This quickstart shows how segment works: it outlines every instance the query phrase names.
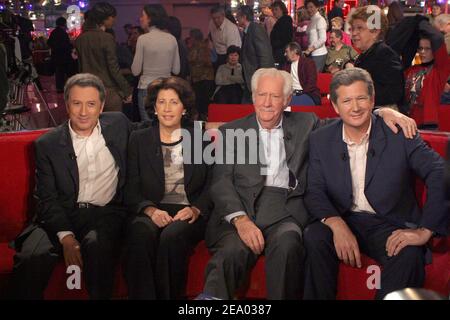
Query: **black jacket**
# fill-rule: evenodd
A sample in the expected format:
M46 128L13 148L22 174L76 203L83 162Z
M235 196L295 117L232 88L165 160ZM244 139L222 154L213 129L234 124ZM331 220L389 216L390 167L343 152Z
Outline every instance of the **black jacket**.
M393 104L397 104L399 106L403 106L404 88L404 77L403 68L398 54L391 48L382 41L375 43L372 47L359 55L355 62L354 66L364 69L369 72L373 80L375 88L375 105L378 106Z
M158 123L150 127L133 132L130 137L129 143L127 180L125 190L125 202L134 214L141 214L146 207L151 206L157 207L164 196L165 190L165 180L163 156L161 149L161 143ZM209 194L210 166L202 160L200 164L195 164L192 157L190 164L185 162L184 167L184 184L187 197L191 205L196 207L200 210L202 215L206 218L210 210L211 204ZM189 125L185 127L193 138L190 142L191 154L193 158L195 152L200 150L195 150L196 145L199 141L202 145L202 153L206 144L201 141L193 140L203 133L199 130L195 134L193 127ZM189 146L189 139L183 139L183 155Z
M74 210L78 198L79 184L79 176L77 163L67 121L60 126L38 138L35 142L36 172L36 186L35 197L38 201L36 222L52 236L61 231L74 231L67 215ZM119 168L117 191L113 201L119 204L122 200L126 174L126 159L128 139L132 126L126 116L119 112L108 112L100 115L99 119L103 136L107 146Z
M67 64L72 62L71 52L73 47L71 43L68 35L65 29L60 27L56 27L52 32L47 42L48 46L50 47L52 51L51 56L52 60L55 65L62 65Z
M288 44L293 41L293 23L292 18L288 15L284 15L277 20L271 32L270 37L271 44L273 52L274 61L282 66L287 61L284 55L285 49Z

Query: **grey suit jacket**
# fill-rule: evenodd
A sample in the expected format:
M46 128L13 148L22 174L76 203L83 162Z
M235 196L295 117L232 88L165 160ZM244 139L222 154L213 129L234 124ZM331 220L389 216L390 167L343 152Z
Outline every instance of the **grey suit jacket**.
M241 62L247 88L251 93L251 79L256 70L260 68L274 68L274 63L270 41L266 32L262 26L256 23L251 22L245 35L243 41L241 55Z
M221 148L222 152L216 149L216 163L213 170L213 176L210 191L211 197L214 203L214 210L210 218L205 238L208 246L212 246L227 233L236 232L234 226L224 220L225 216L238 211L244 211L251 217L255 217L255 203L265 184L265 176L260 174L262 166L260 158L255 164L251 164L249 156L250 145L247 139L245 143L245 161L241 164L222 164L218 163L218 154L236 154L239 147L234 138L227 137L223 142L222 146L218 141L215 148ZM308 220L308 215L303 202L303 197L306 187L309 144L308 146L309 133L321 124L314 113L298 113L284 112L283 119L286 159L289 170L294 174L298 182L296 188L289 193L286 205L288 211L300 226L304 227ZM227 129L255 129L259 137L259 130L255 113L248 116L226 124L219 128L224 138Z

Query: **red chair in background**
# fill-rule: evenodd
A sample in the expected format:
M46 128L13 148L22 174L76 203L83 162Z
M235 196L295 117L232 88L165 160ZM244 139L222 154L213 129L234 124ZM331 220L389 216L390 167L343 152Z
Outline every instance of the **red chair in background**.
M439 110L439 112L438 116L439 120L438 127L439 125L439 130L442 131L450 132L450 105L440 105Z
M317 76L317 85L321 94L322 97L327 96L330 92L330 86L332 78L332 74L328 73L318 73Z

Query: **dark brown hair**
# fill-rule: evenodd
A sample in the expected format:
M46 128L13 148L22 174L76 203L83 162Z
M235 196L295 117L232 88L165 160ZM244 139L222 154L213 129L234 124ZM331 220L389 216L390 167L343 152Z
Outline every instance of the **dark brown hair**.
M171 89L176 92L186 111L186 118L190 118L192 114L195 109L195 95L189 82L181 78L174 76L166 78L160 78L155 80L150 83L147 89L146 110L147 112L151 111L155 109L156 101L158 94L160 90L166 90Z

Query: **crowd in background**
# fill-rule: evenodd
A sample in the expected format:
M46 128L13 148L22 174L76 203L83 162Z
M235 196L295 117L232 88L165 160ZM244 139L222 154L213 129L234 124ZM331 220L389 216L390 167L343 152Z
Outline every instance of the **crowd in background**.
M142 9L139 26L127 24L123 27L128 37L125 43L117 43L112 29L117 13L115 8L107 3L100 3L86 13L82 34L71 44L66 32L66 20L62 17L57 20L57 26L48 40L54 62L57 92L62 92L65 79L78 72L89 72L101 77L108 91L105 110L122 110L132 121L149 120L153 109L146 105L146 91L151 81L176 75L189 81L195 93L196 105L192 115L194 119L207 120L208 104L213 103L231 104L252 103L250 78L258 68L273 67L289 71L294 79L292 104L309 105L321 105L321 100L317 85L317 73L334 73L342 69L357 66L367 70L374 80L376 88L376 107L389 106L411 116L422 126L431 129L436 127L438 105L450 103L449 65L448 56L450 52L450 18L437 3L433 5L431 14L405 17L399 2L389 0L387 16L378 6L381 17L381 28L366 33L368 15L363 9L366 2L360 1L361 8L353 8L344 16L345 0L338 0L326 16L319 0L306 0L303 7L299 8L294 23L283 1L264 0L260 2L260 15L255 19L253 7L241 6L233 17L229 8L217 5L211 9L207 35L198 29L191 29L187 38L181 38L182 25L179 19L168 15L160 4L147 5Z

